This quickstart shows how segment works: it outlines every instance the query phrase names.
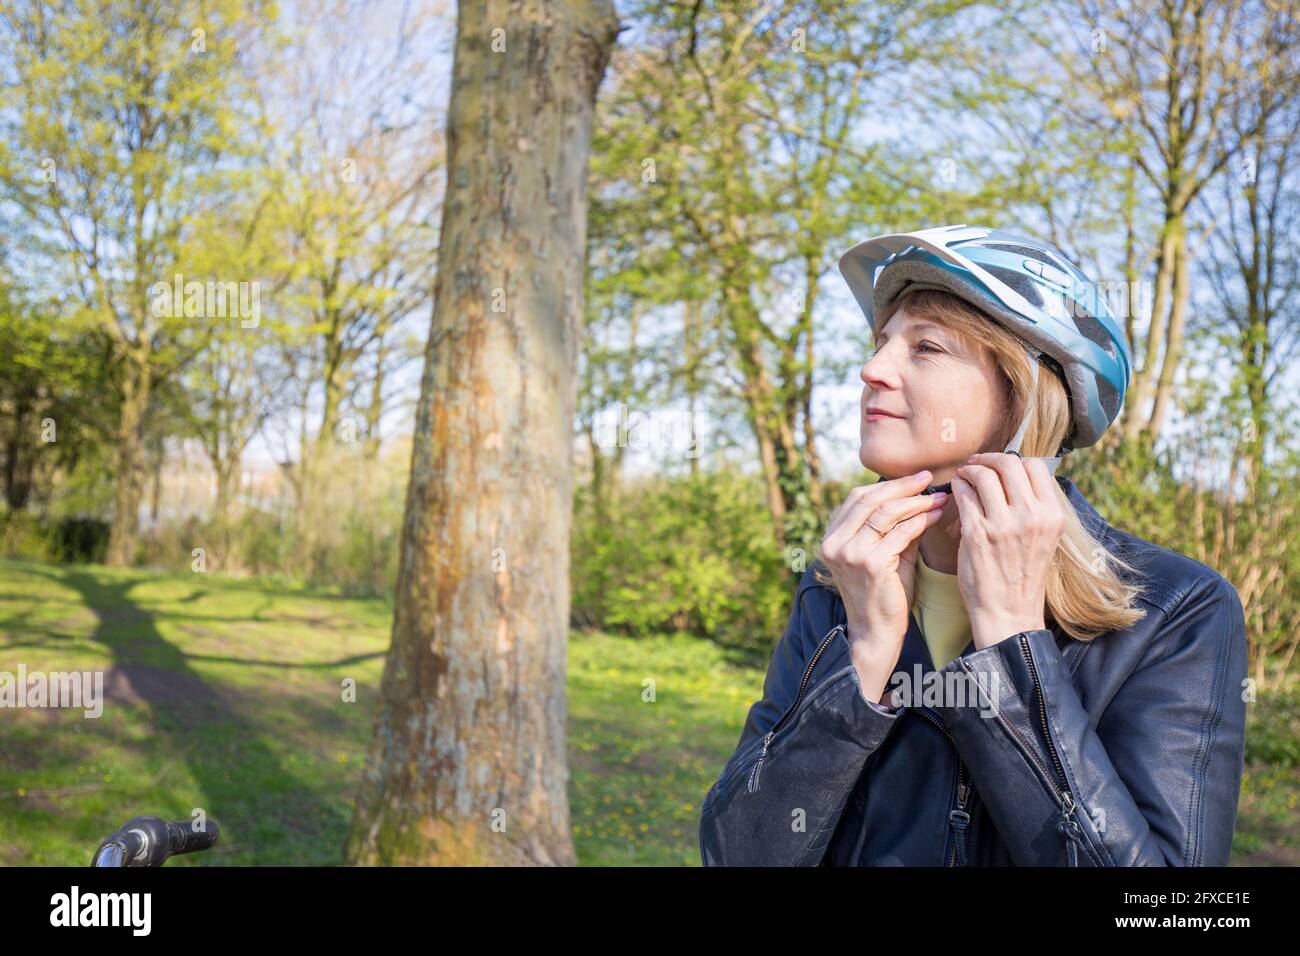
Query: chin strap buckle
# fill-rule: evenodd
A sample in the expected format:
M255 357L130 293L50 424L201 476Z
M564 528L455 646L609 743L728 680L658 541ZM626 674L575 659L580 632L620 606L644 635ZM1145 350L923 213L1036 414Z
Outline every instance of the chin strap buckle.
M1055 474L1063 458L1059 457L1042 457L1035 459L1043 462L1048 468L1049 474ZM1033 458L1025 459L1017 450L1008 450L1006 453L1022 458L1022 460L1036 460Z

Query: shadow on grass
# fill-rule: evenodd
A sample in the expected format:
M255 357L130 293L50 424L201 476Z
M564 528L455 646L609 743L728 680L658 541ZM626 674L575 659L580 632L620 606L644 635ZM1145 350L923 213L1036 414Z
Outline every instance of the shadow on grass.
M286 864L282 839L296 843L303 839L341 847L350 821L340 801L324 798L289 770L263 741L256 723L234 708L190 667L192 658L163 638L152 616L131 600L130 591L142 580L105 578L81 569L51 567L38 572L77 592L98 621L90 640L106 648L113 661L112 681L149 709L151 727L165 738L173 753L183 754L191 776L204 795L205 811L222 826L224 850L241 850L242 864ZM157 815L159 807L136 807L131 814ZM126 821L105 820L104 834Z

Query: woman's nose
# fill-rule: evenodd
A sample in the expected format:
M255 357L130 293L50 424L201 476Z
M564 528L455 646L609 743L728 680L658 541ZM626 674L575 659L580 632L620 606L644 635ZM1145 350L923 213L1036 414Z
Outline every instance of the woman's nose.
M881 382L891 382L894 372L890 367L889 358L885 354L885 347L880 347L874 351L860 369L860 377L865 384L870 384L874 381Z

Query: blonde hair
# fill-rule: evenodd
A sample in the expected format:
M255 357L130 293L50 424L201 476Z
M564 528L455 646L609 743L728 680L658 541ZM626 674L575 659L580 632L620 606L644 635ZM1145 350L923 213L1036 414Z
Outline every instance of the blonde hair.
M1066 525L1053 558L1046 589L1045 623L1056 622L1070 637L1086 641L1112 630L1127 628L1143 618L1146 612L1136 602L1143 589L1130 581L1140 576L1140 571L1105 547L1083 524L1062 488L1054 482L1066 516ZM876 332L905 304L911 314L934 321L991 352L1005 387L1003 398L1009 412L1000 419L1007 424L998 438L999 450L1009 443L1025 413L1033 383L1031 359L1020 340L983 313L956 296L940 290L924 289L905 293L876 315ZM1042 367L1034 395L1034 410L1022 439L1021 452L1027 457L1053 457L1069 433L1072 424L1068 394L1062 378ZM819 561L814 566L814 578L820 583L835 589L829 570Z

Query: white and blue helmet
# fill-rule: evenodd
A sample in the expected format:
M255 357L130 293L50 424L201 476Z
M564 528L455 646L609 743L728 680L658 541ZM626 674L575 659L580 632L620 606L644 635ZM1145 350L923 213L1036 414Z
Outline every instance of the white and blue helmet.
M901 295L916 288L949 291L983 312L1022 340L1033 359L1035 381L1039 362L1052 366L1067 386L1074 425L1058 453L1095 444L1120 413L1131 378L1131 355L1123 327L1115 318L1098 286L1054 246L1022 235L983 227L955 225L876 237L853 246L839 258L839 269L875 333L875 316ZM1007 451L1017 452L1029 417L1029 409Z

